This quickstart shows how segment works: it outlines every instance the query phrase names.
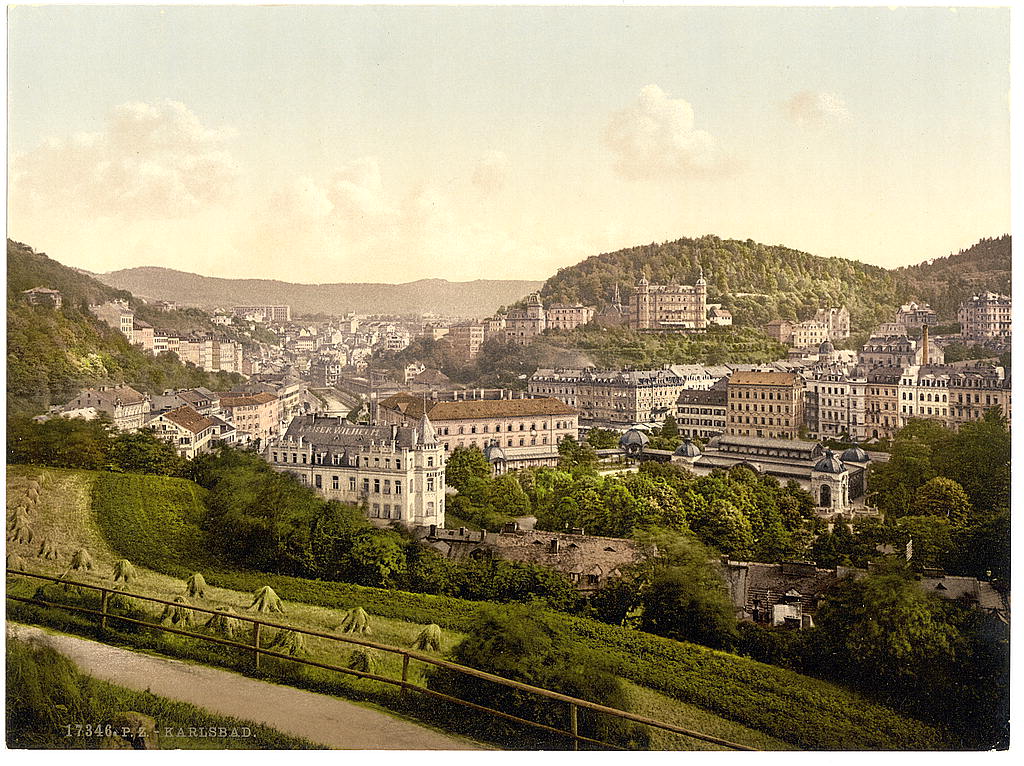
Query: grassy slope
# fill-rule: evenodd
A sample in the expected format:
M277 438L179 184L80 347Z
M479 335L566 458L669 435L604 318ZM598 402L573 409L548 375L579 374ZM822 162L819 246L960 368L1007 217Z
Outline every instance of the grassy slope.
M229 730L247 727L253 732L252 738L173 737L160 739L160 749L323 749L319 745L287 735L261 724L216 714L195 706L104 682L81 673L72 662L52 650L34 647L24 641L7 641L8 680L14 684L8 691L9 695L15 690L20 679L31 679L32 693L28 695L17 692L8 699L7 747L35 749L92 749L100 747L103 737L69 736L64 726L105 725L123 711L133 711L152 717L161 731L167 727L187 730L201 722L204 727L223 727ZM10 726L13 705L17 718L28 713L37 721L49 718L51 724L38 731ZM77 702L85 707L69 712L67 702Z
M86 542L106 577L114 560L123 554L138 564L167 569L180 578L193 563L199 566L213 586L209 600L241 609L248 605L245 592L267 582L288 602L287 620L317 628L332 628L340 622L341 610L358 604L374 615L375 637L385 643L408 645L422 623L435 622L445 628L446 649L461 637L460 632L480 605L458 599L385 591L345 584L235 571L195 559L201 551L193 522L199 512L199 496L188 481L148 477L13 467L9 470L8 487L16 491L26 474L47 474L40 511L42 531L60 529L56 539ZM760 731L731 729L733 738L756 747L773 747L761 732L769 732L803 748L900 749L938 747L940 742L932 729L830 684L719 652L575 618L561 617L584 645L598 650L611 670L648 688L636 690L642 705L657 707L663 719L680 712L694 720L717 713L718 726L736 727L743 723ZM137 587L163 595L182 592L182 581L148 569ZM99 476L96 495L103 512L96 514L101 540L89 520L89 488ZM699 706L675 711L685 701ZM673 698L668 705L659 693ZM396 671L385 662L385 673ZM50 564L35 559L32 566Z

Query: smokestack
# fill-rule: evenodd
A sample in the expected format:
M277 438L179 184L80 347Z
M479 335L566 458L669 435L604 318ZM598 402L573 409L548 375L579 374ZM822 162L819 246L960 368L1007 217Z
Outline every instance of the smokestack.
M929 365L929 343L928 326L926 323L923 327L923 338L922 342L923 348L923 354L922 365Z

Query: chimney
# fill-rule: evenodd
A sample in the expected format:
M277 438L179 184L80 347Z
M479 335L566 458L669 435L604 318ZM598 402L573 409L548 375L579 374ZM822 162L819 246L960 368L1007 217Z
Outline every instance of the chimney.
M928 365L929 361L929 343L928 326L926 323L923 327L922 346L923 346L922 363L924 365Z

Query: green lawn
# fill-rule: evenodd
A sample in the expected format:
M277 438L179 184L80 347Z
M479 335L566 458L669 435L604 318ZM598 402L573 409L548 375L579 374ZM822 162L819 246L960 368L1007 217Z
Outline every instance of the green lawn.
M317 630L334 630L346 609L362 605L373 617L373 640L407 647L424 624L435 622L444 629L444 651L458 641L481 604L464 600L237 570L209 560L198 525L202 490L190 482L165 478L10 466L7 488L18 490L29 475L44 476L40 501L33 511L39 532L67 542L59 562L35 559L33 545L9 544L28 561L34 571L61 572L73 548L84 543L98 563L95 572L83 574L84 579L109 582L113 561L126 556L140 567L140 579L131 588L164 598L185 592L183 578L198 568L211 586L205 605L228 605L240 612L248 606L253 590L268 584L286 601L286 613L273 619ZM759 749L786 745L807 749L942 749L945 743L937 730L838 686L744 658L585 619L554 613L582 646L592 649L602 666L634 684L638 700L652 717L668 721L700 711L707 719L692 729L735 732L736 741ZM299 683L390 706L397 704L392 687L294 668L286 669ZM315 638L309 644L310 655L345 664L348 654ZM380 663L385 675L400 674L400 660L383 656ZM192 647L197 652L217 664L218 654ZM165 643L152 638L154 650L169 651ZM422 669L413 663L413 680L422 680Z

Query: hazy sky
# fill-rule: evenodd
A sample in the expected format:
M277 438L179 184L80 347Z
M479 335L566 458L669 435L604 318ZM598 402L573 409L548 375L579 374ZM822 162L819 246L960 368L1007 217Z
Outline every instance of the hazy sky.
M218 276L253 276L304 282L545 277L592 254L632 245L712 233L894 267L936 257L1010 230L1009 13L1007 9L852 8L90 7L17 7L9 11L9 235L65 263L97 271L153 264Z

